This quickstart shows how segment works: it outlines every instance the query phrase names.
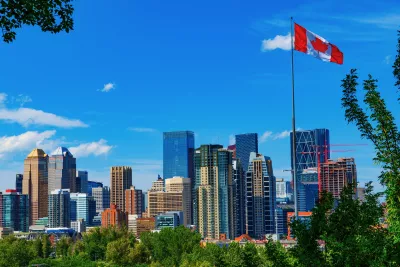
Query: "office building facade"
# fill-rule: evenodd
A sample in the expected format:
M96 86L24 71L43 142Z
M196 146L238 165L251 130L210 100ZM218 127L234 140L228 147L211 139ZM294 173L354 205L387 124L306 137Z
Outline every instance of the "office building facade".
M92 181L88 181L88 187L87 194L90 196L92 196L92 189L95 188L103 187L103 183L102 182Z
M205 238L215 239L219 239L222 235L232 239L234 230L233 213L233 179L232 156L232 152L222 148L222 145L203 145L195 151L195 178L193 202L194 216L194 222L201 235Z
M164 179L173 178L171 177L178 176L191 178L193 179L194 174L194 170L193 161L195 140L194 133L190 131L177 131L173 132L163 132L163 175Z
M246 190L247 194L246 203L247 207L246 212L246 220L247 234L253 238L258 239L263 239L268 234L274 234L275 230L275 215L276 199L275 178L272 169L268 169L272 165L269 158L257 153L251 152L249 160L249 166L246 175Z
M258 153L258 134L256 133L249 133L245 134L240 134L235 136L236 144L236 158L241 160L242 166L245 173L248 169L249 159L251 151L252 152Z
M186 226L192 224L192 203L191 199L192 191L191 180L190 178L178 177L173 177L165 180L165 191L170 193L175 192L181 192L182 194L182 204L183 220L182 224Z
M29 232L29 199L28 195L23 195L12 189L7 189L4 193L0 195L0 219L1 227L7 227L12 228L16 231Z
M48 157L46 153L41 149L35 149L30 152L27 157L24 161L24 167L23 182L22 193L29 196L29 225L33 225L33 222L43 217L47 217L48 213Z
M130 188L132 184L132 168L125 166L114 166L116 167L111 167L110 172L111 179L110 184L110 203L114 204L123 211L125 211L125 190Z
M283 178L277 178L276 181L276 197L279 198L286 198L286 183Z
M71 220L71 213L70 194L69 189L57 189L59 190L54 190L49 194L48 199L49 204L48 208L49 228L65 227L69 228Z
M138 214L142 214L142 190L137 189L133 186L131 186L130 189L125 190L125 204L126 212L131 215Z
M49 180L48 189L49 193L52 191L59 189L68 189L72 192L76 192L76 160L66 147L58 147L54 152L49 158L48 171L48 182Z
M150 190L148 191L164 191L164 181L163 179L159 174L157 180L152 182L152 186Z
M71 221L78 221L79 219L83 220L86 226L92 226L93 222L93 219L96 214L96 203L93 196L89 196L85 193L71 193L70 196L71 209L70 214Z
M175 228L184 224L183 219L183 212L181 211L171 211L156 216L155 221L155 229L157 230L161 230L164 228Z
M96 212L99 213L103 212L106 209L110 207L110 190L108 186L103 186L105 187L98 187L92 188L92 195L95 201L96 205Z
M79 188L77 185L77 189L76 191L80 193L87 193L88 189L88 172L86 171L78 171L77 174L77 179L79 178L80 183Z
M137 237L139 237L140 239L141 234L145 232L149 232L153 230L155 230L155 218L137 218L136 221L137 233Z
M163 213L171 211L184 211L186 206L189 205L185 201L187 200L183 198L183 191L174 192L154 191L148 191L148 202L147 217L151 218Z
M18 193L22 194L22 189L23 185L22 187L23 181L23 174L16 174L15 187L15 188L17 192Z

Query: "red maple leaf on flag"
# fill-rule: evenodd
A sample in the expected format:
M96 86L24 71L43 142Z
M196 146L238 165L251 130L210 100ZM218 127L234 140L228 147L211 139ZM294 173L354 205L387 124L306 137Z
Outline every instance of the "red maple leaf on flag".
M311 41L311 43L314 49L320 52L325 53L328 49L328 45L326 43L322 42L320 38L315 37L315 39Z

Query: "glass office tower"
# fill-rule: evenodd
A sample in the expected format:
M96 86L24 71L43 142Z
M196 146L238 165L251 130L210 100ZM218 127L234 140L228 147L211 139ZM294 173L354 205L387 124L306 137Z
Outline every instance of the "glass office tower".
M246 172L248 169L249 159L251 151L252 152L258 153L258 134L256 133L248 133L244 134L240 134L235 136L236 142L236 158L240 160L242 164L243 170Z
M176 176L185 177L193 179L194 173L193 159L194 155L194 146L195 142L194 133L190 131L178 131L174 132L163 132L163 176L164 180Z

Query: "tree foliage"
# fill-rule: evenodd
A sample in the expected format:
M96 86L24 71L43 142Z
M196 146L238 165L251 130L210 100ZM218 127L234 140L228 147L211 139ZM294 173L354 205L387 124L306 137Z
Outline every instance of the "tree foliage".
M345 109L345 114L346 120L350 123L355 123L360 132L362 137L372 141L376 152L375 162L381 165L383 169L379 177L382 184L386 186L386 197L388 212L389 229L394 234L396 243L400 241L400 141L400 134L393 115L388 109L384 100L377 89L377 80L370 75L363 83L363 88L365 92L363 103L368 107L364 110L359 102L357 94L358 78L356 69L352 69L348 75L342 81L343 94L342 101L342 105ZM393 67L393 74L395 78L395 85L400 90L400 32L397 46L398 52Z
M39 26L43 32L58 33L63 31L68 32L73 29L73 22L72 15L74 10L72 4L71 5L72 0L0 0L0 27L2 31L2 37L4 42L9 43L15 40L16 36L16 30L20 28L24 25Z

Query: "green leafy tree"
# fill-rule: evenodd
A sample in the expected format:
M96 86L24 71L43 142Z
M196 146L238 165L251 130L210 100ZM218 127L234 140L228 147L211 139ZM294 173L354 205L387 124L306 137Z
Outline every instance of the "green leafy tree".
M69 249L72 242L71 238L63 237L57 242L56 247L56 251L57 257L67 257L69 253Z
M63 31L68 32L73 29L73 22L72 15L74 10L71 4L72 0L17 0L19 1L11 0L0 0L0 27L2 31L2 37L4 42L9 43L15 40L16 36L16 32L15 30L20 28L24 25L35 26L39 26L43 32L58 33Z
M389 230L394 234L396 243L400 241L400 143L400 135L393 115L388 109L384 100L377 89L377 80L370 75L363 83L363 87L365 94L363 101L367 108L363 109L360 104L357 95L358 77L356 69L352 69L348 75L342 81L343 94L342 101L342 105L345 109L345 114L346 120L350 123L355 123L363 138L370 140L373 144L377 155L374 159L383 169L379 177L382 184L386 186L386 197L388 214ZM400 91L400 31L397 47L397 55L393 67L393 74L395 78L395 85Z
M242 251L244 264L243 266L250 267L256 267L261 266L261 260L260 256L256 247L253 243L248 242L244 245L243 249L243 253Z
M283 267L298 266L293 263L293 260L291 256L287 250L278 242L274 242L272 239L268 239L265 245L265 253L267 261L266 266Z
M124 238L119 239L111 242L107 245L106 258L107 261L117 265L124 265L122 266L128 265L130 261L129 260L130 248L128 240Z
M42 241L41 237L36 238L33 242L33 247L35 254L36 257L39 258L43 258L43 248Z
M234 267L238 267L245 266L244 258L242 252L242 250L240 246L237 242L233 242L231 243L230 243L228 248L227 249L223 259L224 263L225 266Z
M51 244L49 238L49 236L47 235L43 235L41 239L42 239L42 251L43 251L42 253L44 258L50 257L49 256L51 252Z

